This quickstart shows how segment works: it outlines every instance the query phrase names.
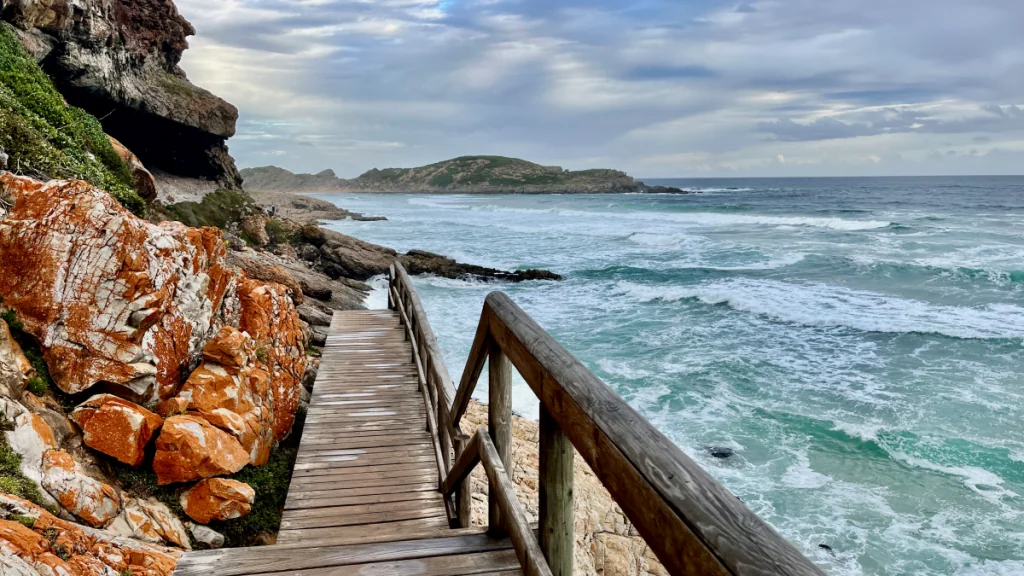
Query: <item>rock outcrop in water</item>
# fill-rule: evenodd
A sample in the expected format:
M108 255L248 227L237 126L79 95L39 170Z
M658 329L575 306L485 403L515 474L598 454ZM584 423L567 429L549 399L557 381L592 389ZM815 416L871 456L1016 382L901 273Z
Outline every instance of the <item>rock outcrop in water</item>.
M165 0L73 0L9 0L2 3L1 17L15 28L23 44L42 65L69 103L102 118L104 130L134 152L147 166L177 176L213 182L222 187L238 188L242 182L224 142L234 134L238 113L234 106L191 83L178 65L189 37L196 31L178 12L173 2Z
M372 192L395 193L487 193L503 194L572 193L634 193L639 192L686 193L679 189L659 186L650 187L620 171L608 169L569 171L556 166L544 166L523 160L496 156L466 156L415 168L373 169L352 180L339 179L331 169L315 174L295 174L279 167L271 166L246 169L241 172L248 189L284 192Z

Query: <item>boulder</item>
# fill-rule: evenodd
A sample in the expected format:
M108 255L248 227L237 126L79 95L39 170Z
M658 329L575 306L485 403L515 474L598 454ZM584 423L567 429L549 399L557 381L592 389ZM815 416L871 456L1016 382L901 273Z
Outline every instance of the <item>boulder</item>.
M221 548L225 543L225 536L204 525L188 522L186 525L193 539L196 543L200 544L202 548L213 549Z
M187 414L167 417L156 443L156 451L153 462L153 469L160 485L233 474L249 463L249 455L235 437L214 426L199 416Z
M251 280L245 280L238 284L238 294L240 306L240 329L248 333L256 341L257 355L266 368L269 374L270 394L273 415L272 428L275 437L279 442L290 433L298 405L302 377L305 371L305 344L303 326L286 288L278 284L267 284Z
M5 567L3 574L7 575L6 565L12 566L13 574L22 574L34 576L39 576L44 574L63 575L75 575L80 574L52 551L50 544L46 538L27 527L17 522L8 520L0 520L0 557L6 560L0 560L0 567Z
M240 230L255 246L267 246L270 242L270 238L267 232L266 226L269 220L264 214L255 214L243 218L240 223Z
M250 513L252 504L255 500L255 491L247 484L233 480L220 478L213 478L198 482L195 486L182 494L180 499L182 508L189 517L200 524L207 524L212 521L223 521L242 517Z
M303 300L303 292L300 284L288 271L277 265L253 258L242 258L232 254L230 263L237 266L244 271L246 276L251 279L280 284L287 287L289 294L297 305L302 304Z
M163 423L162 417L138 405L109 394L100 394L93 397L77 407L71 414L71 418L82 430L84 443L91 448L132 466L141 466L145 456L145 448L155 433Z
M131 173L136 191L144 200L149 201L156 199L157 195L157 186L156 181L152 173L147 170L139 158L116 139L112 137L107 136L114 150L126 165Z
M213 228L193 229L175 222L154 225L132 215L107 193L79 181L53 181L46 184L7 173L0 174L0 188L15 200L14 208L0 222L0 294L4 294L4 304L16 310L25 330L39 341L55 383L66 393L79 393L102 381L120 396L145 403L173 396L181 385L181 373L194 365L202 345L232 314L229 295L239 275L223 263L226 251L219 231Z
M98 527L105 526L120 513L122 504L120 495L113 487L87 476L69 453L62 450L49 450L42 455L42 487L59 501L61 506L69 512L91 526Z
M20 399L25 387L28 375L32 373L32 366L17 342L13 338L6 323L0 320L0 395L15 399Z
M170 544L187 550L191 548L189 536L184 525L165 505L154 499L131 499L126 503L122 512L106 529L121 536L156 544Z
M303 280L299 282L302 293L306 296L319 300L327 302L331 300L333 293L331 288L325 284Z
M187 45L187 37L195 33L191 25L179 14L173 2L162 0L115 1L107 0L21 0L3 3L2 18L15 26L23 43L39 60L67 101L102 119L104 130L138 155L146 165L176 175L216 182L221 187L239 189L242 180L224 142L234 134L238 113L234 106L190 83L178 64Z

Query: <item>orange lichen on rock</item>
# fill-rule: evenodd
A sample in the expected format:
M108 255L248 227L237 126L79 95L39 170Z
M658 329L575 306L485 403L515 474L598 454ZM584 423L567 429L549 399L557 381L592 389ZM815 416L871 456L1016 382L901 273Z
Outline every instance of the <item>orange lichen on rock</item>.
M32 576L36 573L79 576L90 576L129 572L137 576L172 576L181 552L111 535L104 531L87 528L59 519L35 504L10 495L0 495L0 499L4 512L35 519L31 529L17 522L0 520L0 568L17 565L18 560L35 571L25 573ZM61 560L57 552L67 560ZM67 571L54 570L58 567ZM8 574L1 569L0 574Z
M301 380L305 370L305 341L301 322L285 286L245 279L238 283L238 295L240 303L240 328L251 336L256 342L258 356L265 363L270 379L270 391L273 408L273 418L272 427L275 439L280 441L290 433L300 398Z
M181 495L180 502L186 514L195 521L201 524L206 524L212 521L223 521L237 518L250 514L251 506L255 500L255 491L247 484L234 480L219 478L213 478L201 481Z
M3 172L0 176L0 189L15 202L9 212L0 214L0 290L6 305L16 310L25 330L40 342L52 376L63 391L76 394L100 382L119 386L125 396L147 401L173 396L180 386L181 370L193 364L205 340L219 326L224 300L239 274L224 264L225 250L220 231L211 228L193 229L176 222L154 225L134 216L106 193L82 181L53 181L45 183Z
M83 430L83 441L87 446L132 466L139 466L143 462L145 455L145 448L154 434L163 423L163 418L136 404L109 394L101 394L92 397L73 411L69 417Z
M75 461L72 455L62 450L49 450L42 455L42 487L59 501L62 507L91 526L99 527L104 526L114 519L121 510L121 498L116 489L86 475Z
M203 418L195 415L187 414L174 416L166 420L156 443L156 452L153 463L153 469L160 485L233 474L245 466L249 461L249 456L235 437L212 425Z

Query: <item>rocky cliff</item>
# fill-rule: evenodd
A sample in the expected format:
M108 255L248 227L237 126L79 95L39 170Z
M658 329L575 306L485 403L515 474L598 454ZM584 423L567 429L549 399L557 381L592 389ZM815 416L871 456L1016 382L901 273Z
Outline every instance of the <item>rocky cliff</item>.
M68 102L102 119L103 129L133 152L155 173L164 188L174 180L159 178L160 173L211 183L211 187L240 188L241 180L224 142L234 134L238 113L234 106L191 83L178 65L190 35L196 33L170 0L1 0L0 17L15 29L22 43L48 73Z
M41 181L0 171L0 366L0 573L89 575L126 573L170 576L179 552L196 544L215 545L224 539L204 524L226 525L250 513L265 495L240 480L245 469L267 465L279 443L290 435L301 399L309 331L293 304L302 295L276 283L253 279L230 264L223 234L215 228L190 228L178 222L150 223L133 215L109 194L81 180Z
M337 178L333 171L326 170L317 174L296 174L274 166L246 169L241 172L248 189L292 192L478 193L585 193L684 192L675 188L650 187L620 171L605 169L571 171L555 166L545 166L518 159L495 156L467 156L416 168L403 168L373 169L354 179L348 180Z

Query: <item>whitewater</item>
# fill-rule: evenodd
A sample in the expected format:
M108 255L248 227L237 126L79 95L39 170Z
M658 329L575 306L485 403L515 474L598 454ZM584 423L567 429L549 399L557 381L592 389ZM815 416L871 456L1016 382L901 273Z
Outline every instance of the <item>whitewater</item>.
M426 277L415 280L455 379L461 374L486 293L503 289L611 387L830 575L1021 575L1024 568L1024 178L964 178L672 180L648 182L704 192L691 195L319 195L348 209L389 218L381 222L331 222L335 230L403 251L418 248L497 268L548 268L565 276L565 281L499 285ZM521 380L513 394L516 412L535 418L538 405ZM730 447L735 455L722 459L711 456L712 447Z

